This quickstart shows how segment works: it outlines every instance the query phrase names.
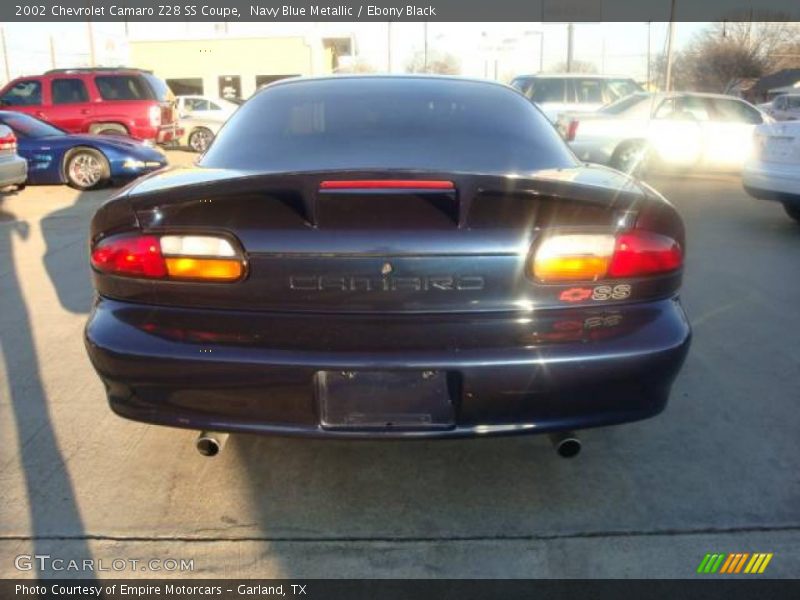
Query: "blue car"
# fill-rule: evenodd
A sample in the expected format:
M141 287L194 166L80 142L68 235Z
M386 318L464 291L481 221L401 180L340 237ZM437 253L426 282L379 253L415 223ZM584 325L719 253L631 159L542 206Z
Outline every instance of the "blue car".
M0 123L13 129L18 141L18 152L28 163L28 184L59 184L66 183L80 190L94 189L115 182L129 180L167 165L166 157L159 151L138 141L122 136L78 134L70 134L50 124L25 114L11 111L0 111Z

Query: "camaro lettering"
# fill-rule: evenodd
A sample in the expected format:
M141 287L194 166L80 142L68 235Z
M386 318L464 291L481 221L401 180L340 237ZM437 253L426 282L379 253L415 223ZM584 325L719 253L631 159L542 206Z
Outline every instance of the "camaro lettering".
M435 290L436 291L478 291L483 289L485 285L484 277L477 276L442 276L420 277L387 277L381 278L350 276L315 276L290 276L289 281L289 289L303 291L386 292L414 292Z

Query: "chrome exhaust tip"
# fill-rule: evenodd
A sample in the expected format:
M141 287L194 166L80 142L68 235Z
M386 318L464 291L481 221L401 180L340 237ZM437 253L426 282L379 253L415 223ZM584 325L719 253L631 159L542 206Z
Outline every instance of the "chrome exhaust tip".
M557 454L563 458L572 458L576 456L580 453L582 446L581 441L574 432L564 431L566 432L558 432L550 434L550 440Z
M196 440L196 447L198 451L202 456L213 457L220 453L228 437L228 433L223 433L208 431L202 431L198 436Z

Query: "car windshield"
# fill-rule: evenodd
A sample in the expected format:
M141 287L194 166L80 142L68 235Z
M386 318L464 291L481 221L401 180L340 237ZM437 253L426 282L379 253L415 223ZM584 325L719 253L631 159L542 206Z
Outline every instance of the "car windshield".
M608 104L601 108L599 112L606 114L615 115L622 114L640 105L650 97L646 94L632 94Z
M607 89L611 97L615 99L622 99L636 92L642 91L642 88L631 79L610 79L606 81Z
M267 171L295 171L392 168L488 173L531 172L542 169L574 166L574 159L554 129L532 104L503 86L466 80L434 80L423 78L381 78L367 79L343 78L289 83L273 86L255 95L234 114L201 162L202 166Z
M18 137L33 139L47 137L60 136L67 135L65 131L38 119L21 113L5 113L0 118L0 122L10 127Z

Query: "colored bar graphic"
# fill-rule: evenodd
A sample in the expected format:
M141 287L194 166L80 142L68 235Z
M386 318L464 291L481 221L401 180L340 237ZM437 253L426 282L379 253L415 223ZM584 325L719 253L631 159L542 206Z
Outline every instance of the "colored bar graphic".
M763 573L774 555L771 553L730 553L726 554L722 553L706 553L696 570L697 574L740 574L744 568L744 574L759 574Z

